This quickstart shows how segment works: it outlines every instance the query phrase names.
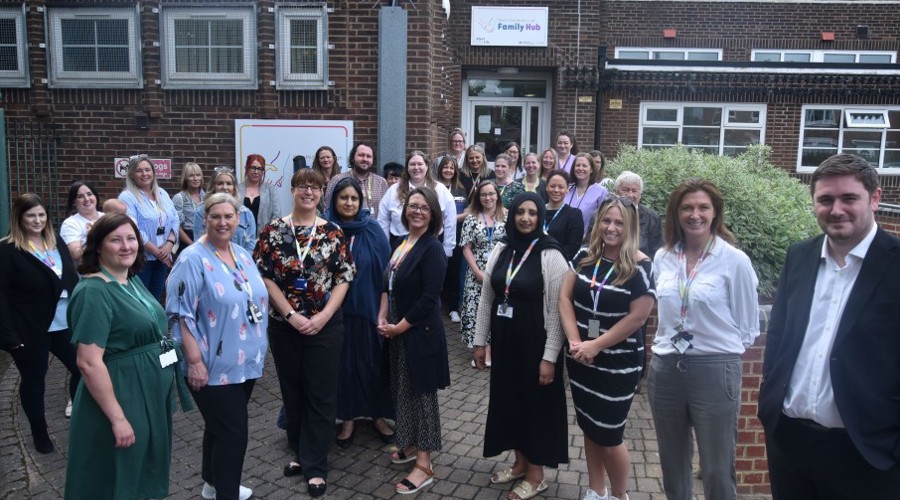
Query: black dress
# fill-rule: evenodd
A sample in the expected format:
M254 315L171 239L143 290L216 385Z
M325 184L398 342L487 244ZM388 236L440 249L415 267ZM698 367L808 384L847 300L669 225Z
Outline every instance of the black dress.
M512 251L508 246L499 257L491 275L490 284L495 295L491 310L492 360L489 407L485 433L484 457L491 457L511 449L521 450L531 463L551 467L567 462L567 419L561 355L556 359L554 381L546 386L539 386L539 368L547 338L544 328L543 299L543 283L540 252L532 252L512 282L508 304L514 309L512 319L496 315L498 305L504 301L505 278Z
M566 260L570 261L575 255L581 247L584 233L584 224L582 214L580 209L563 204L559 210L547 210L545 224L545 232L556 239L563 248L563 254Z

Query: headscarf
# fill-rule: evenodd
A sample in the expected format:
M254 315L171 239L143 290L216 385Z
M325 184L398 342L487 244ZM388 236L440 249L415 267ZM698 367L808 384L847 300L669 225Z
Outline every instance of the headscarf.
M362 191L358 182L350 176L341 180L334 186L331 204L326 211L326 219L340 226L351 249L352 257L356 267L356 274L343 304L343 313L363 316L373 324L377 324L377 317L383 286L383 274L390 258L390 248L387 238L376 220L370 216L370 210L361 207L362 201ZM360 207L353 221L342 221L336 208L339 193L347 187L352 187L359 197Z
M556 249L564 254L563 248L556 239L543 232L543 225L546 215L545 201L535 192L523 192L515 197L510 205L505 226L506 234L502 242L521 255L535 238L540 238L533 251L538 252L550 248ZM534 231L527 234L520 233L515 224L515 215L518 207L527 201L533 202L537 208L538 213Z

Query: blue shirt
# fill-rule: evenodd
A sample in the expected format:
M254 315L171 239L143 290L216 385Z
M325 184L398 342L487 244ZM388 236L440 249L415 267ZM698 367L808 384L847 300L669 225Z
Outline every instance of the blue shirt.
M242 205L240 207L238 224L232 237L231 242L245 249L250 252L254 250L257 240L256 222L252 213L249 209ZM204 209L199 209L194 213L193 220L193 228L195 241L206 232L204 216Z
M170 238L177 240L179 221L174 205L169 196L163 189L159 188L156 201L151 200L145 192L139 190L140 198L138 198L129 190L122 191L118 198L127 206L127 213L137 224L143 243L152 242L158 247L163 245ZM150 261L157 260L155 256L145 252L146 259Z
M249 283L253 302L258 307L262 317L259 323L252 323L247 316L249 295L238 283L234 270L230 270L215 254L208 243L196 242L180 254L168 278L166 308L169 317L183 319L191 336L197 341L209 378L208 384L213 386L239 383L262 376L268 342L266 333L269 303L267 289L248 251L236 245L231 245L237 261L244 274L236 273L243 280L244 275ZM175 321L172 331L175 340L181 343L185 334L179 321ZM183 371L187 374L187 363L182 363Z

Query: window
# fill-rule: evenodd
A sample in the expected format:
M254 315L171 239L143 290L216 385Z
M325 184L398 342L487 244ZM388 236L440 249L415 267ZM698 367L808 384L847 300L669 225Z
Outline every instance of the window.
M615 58L620 59L655 60L698 61L718 61L722 60L722 49L693 49L671 48L643 48L621 47L615 49Z
M812 172L824 159L841 152L856 154L866 159L874 167L884 174L900 174L900 107L876 107L858 106L848 107L829 105L809 105L803 107L802 113L801 132L797 167L799 172Z
M327 74L327 8L323 5L319 7L276 7L276 42L277 58L276 66L277 79L276 86L280 89L326 89L328 85Z
M49 62L50 87L69 88L142 88L138 14L137 8L62 8L48 7Z
M27 41L25 37L25 26L24 7L18 8L0 8L0 87L29 87L27 60Z
M681 144L693 149L712 154L735 156L741 154L751 145L764 143L766 115L766 106L761 104L669 103L641 103L639 147L655 149L670 147Z
M161 14L161 28L163 79L163 86L167 88L228 88L257 89L257 42L254 7L232 7L227 9L207 8L163 8Z
M751 57L754 62L791 62L838 63L887 64L896 63L896 51L845 51L831 50L827 51L819 50L783 50L753 49Z

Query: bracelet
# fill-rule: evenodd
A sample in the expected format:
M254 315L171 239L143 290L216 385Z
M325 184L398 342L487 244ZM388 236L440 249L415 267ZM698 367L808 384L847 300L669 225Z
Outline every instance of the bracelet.
M166 242L171 244L174 245L175 245L176 242L174 240L168 239L167 238Z
M284 314L284 319L287 320L289 320L297 311L292 309L290 312L285 315Z

